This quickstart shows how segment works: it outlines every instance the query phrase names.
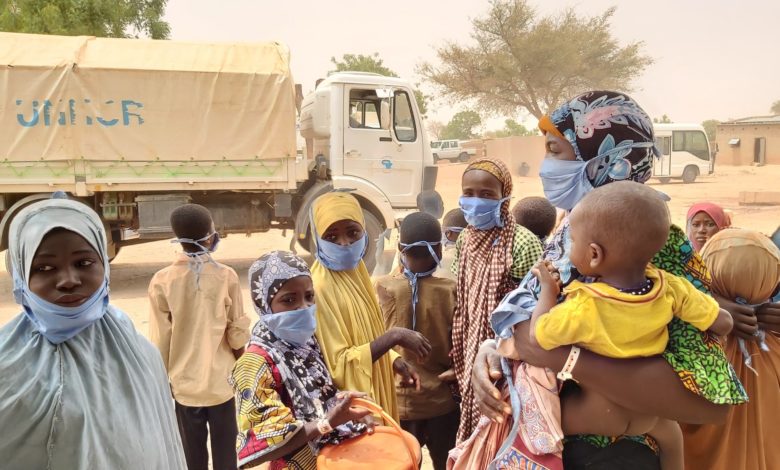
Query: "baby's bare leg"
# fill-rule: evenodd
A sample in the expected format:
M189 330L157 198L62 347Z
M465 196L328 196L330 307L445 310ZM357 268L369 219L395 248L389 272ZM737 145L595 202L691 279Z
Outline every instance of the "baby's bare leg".
M608 436L633 435L640 435L646 433L655 426L657 418L638 414L628 410L612 402L601 395L584 389L580 389L575 392L563 396L561 405L562 413L562 427L565 435L582 434L594 434Z
M683 437L679 424L675 421L659 418L655 426L647 433L656 440L660 449L661 470L682 470L684 466L684 460Z

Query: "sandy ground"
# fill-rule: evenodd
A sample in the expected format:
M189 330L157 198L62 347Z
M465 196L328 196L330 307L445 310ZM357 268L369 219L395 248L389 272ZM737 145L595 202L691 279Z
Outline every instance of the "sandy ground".
M649 182L653 187L671 196L670 208L674 223L683 224L686 211L691 204L701 201L717 202L732 211L732 218L735 225L759 230L770 235L780 223L780 206L758 207L738 206L739 191L780 191L780 166L754 167L728 167L720 166L714 176L700 178L695 184L674 183L662 185L656 181ZM124 247L112 264L111 281L111 302L129 314L138 329L145 335L148 331L148 308L146 295L148 283L154 273L168 264L174 257L177 248L167 241ZM288 249L290 232L284 238L280 230L248 237L232 235L221 242L214 259L233 267L241 276L244 289L244 302L247 309L252 312L246 282L246 276L249 265L260 255L273 249ZM437 188L442 195L447 210L456 207L460 188L460 178L465 165L441 163ZM0 263L0 326L18 314L19 308L13 301L11 280L5 269L3 256ZM527 196L543 195L539 177L517 177L514 181L514 200ZM431 468L429 460L424 467Z

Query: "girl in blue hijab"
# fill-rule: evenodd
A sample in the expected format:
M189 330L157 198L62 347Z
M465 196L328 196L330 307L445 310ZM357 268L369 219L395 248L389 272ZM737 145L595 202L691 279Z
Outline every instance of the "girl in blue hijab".
M5 468L66 470L104 468L185 469L185 463L166 374L159 354L153 346L135 330L129 318L109 303L109 269L104 228L97 214L80 202L59 198L34 203L21 211L11 223L9 247L15 298L24 311L0 329L0 423L6 424L0 444L0 461Z

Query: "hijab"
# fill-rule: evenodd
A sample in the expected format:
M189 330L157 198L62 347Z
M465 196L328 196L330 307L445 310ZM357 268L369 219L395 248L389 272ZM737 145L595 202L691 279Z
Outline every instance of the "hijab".
M719 230L726 228L731 226L731 217L725 212L723 208L715 204L706 202L694 204L688 211L686 218L688 229L689 231L692 220L698 213L703 212L709 216L714 222ZM690 239L698 253L704 246L694 239Z
M65 199L57 193L55 198L35 203L25 208L13 219L9 234L9 249L14 286L13 291L16 302L23 306L25 312L40 333L52 343L57 344L70 339L98 320L105 314L108 302L109 265L106 247L106 237L102 222L93 210L80 202ZM63 307L46 301L29 290L30 271L35 254L46 236L55 229L63 229L77 234L87 241L99 256L104 268L104 279L100 288L79 307Z

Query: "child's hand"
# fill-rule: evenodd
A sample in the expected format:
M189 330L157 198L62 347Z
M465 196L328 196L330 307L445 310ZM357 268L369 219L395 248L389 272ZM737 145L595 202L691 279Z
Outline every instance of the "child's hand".
M408 365L404 359L399 357L393 363L393 369L395 373L401 377L401 386L405 388L413 387L419 392L421 385L419 375Z
M560 294L561 288L561 284L560 275L556 268L548 261L539 261L532 269L532 273L539 281L542 291L552 294L556 297Z
M454 369L451 368L438 375L438 379L442 381L443 382L449 383L454 382L457 380Z
M330 426L335 427L350 421L359 422L368 415L370 414L370 410L357 406L352 406L352 398L364 398L368 395L364 393L351 391L338 392L336 405L330 410L327 416Z
M431 351L432 346L429 340L419 332L400 327L394 327L390 330L394 336L394 343L404 348L417 356L418 363L426 360Z

